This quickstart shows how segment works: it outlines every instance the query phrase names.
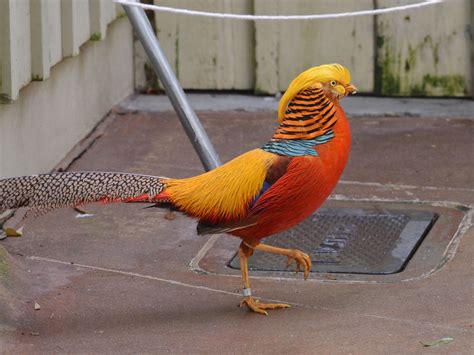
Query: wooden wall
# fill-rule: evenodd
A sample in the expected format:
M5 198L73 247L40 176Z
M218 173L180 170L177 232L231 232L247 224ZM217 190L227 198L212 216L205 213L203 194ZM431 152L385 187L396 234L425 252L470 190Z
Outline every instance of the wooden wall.
M421 96L473 96L473 60L471 56L473 44L472 0L448 0L443 3L414 10L383 15L310 21L267 22L235 21L156 13L155 22L158 36L183 86L188 89L221 90L239 89L272 94L284 90L295 75L308 67L324 63L339 62L350 68L354 82L362 92L386 95ZM413 3L420 0L359 0L355 1L307 0L156 0L156 4L209 11L253 14L309 14L342 12L385 7Z

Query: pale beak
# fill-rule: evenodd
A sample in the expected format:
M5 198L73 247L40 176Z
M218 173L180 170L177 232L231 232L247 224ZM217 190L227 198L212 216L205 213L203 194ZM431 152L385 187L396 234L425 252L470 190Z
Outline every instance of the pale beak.
M355 94L357 93L357 89L354 85L350 84L346 86L345 87L346 95L351 94Z

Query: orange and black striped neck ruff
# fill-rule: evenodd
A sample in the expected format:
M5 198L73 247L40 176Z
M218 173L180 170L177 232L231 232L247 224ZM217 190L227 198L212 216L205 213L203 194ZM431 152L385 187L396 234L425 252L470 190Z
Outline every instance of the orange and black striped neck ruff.
M313 139L327 133L333 126L336 122L336 105L329 99L325 95L322 89L318 88L308 88L296 95L289 103L285 114L273 136L274 141L275 140Z

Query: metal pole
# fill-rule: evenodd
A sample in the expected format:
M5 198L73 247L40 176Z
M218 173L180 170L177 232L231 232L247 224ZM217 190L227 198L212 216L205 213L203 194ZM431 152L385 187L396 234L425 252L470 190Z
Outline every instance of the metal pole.
M143 9L137 7L123 5L124 9L150 60L152 65L166 92L180 120L182 125L201 161L207 171L215 168L222 164L201 123L186 98L185 94L172 70L170 65L166 57L159 44L159 42Z

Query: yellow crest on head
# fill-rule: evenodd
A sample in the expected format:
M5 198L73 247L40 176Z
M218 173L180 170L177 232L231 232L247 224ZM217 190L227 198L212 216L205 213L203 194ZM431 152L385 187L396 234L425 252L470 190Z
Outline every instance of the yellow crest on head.
M332 80L335 80L344 85L350 85L351 77L349 70L340 64L325 64L327 65L316 66L305 71L298 75L290 84L284 95L282 97L279 104L278 117L280 122L284 116L284 115L289 102L301 91L317 83L321 83L328 82Z

